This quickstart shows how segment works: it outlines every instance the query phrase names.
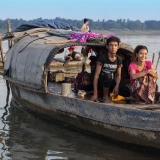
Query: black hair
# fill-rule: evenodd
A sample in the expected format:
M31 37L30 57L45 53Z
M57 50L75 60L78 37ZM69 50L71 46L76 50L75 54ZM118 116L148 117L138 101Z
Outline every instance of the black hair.
M137 55L141 49L146 49L147 51L148 53L148 51L147 47L142 45L140 45L136 46L136 48L134 50L133 55L131 59L132 62L136 62L137 60Z
M110 42L117 42L119 46L120 40L118 37L113 36L109 38L108 37L106 45L109 45Z
M84 24L85 23L88 21L89 21L86 17L84 20Z

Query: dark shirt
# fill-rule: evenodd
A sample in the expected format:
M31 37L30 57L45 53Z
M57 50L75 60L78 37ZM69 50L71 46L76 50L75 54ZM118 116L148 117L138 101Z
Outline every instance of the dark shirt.
M99 63L103 66L102 67L101 73L106 74L111 74L112 76L116 73L115 72L117 69L118 68L122 66L122 58L118 55L116 55L116 60L113 62L110 61L108 55L108 53L104 53L100 55L97 60L97 63Z

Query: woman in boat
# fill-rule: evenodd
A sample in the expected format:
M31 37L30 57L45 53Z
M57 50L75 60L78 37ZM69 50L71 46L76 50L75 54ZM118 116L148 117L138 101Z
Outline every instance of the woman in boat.
M65 60L68 61L66 60L73 61L77 61L81 60L82 54L78 52L77 52L74 50L78 47L76 46L72 46L70 47L69 47L65 54Z
M157 75L157 71L155 70L151 61L146 60L148 56L148 51L147 47L142 45L139 45L135 48L134 53L131 59L132 63L129 66L128 71L130 75L130 90L132 97L134 97L136 102L139 104L143 104L145 103L150 104L154 102L156 87L156 81L158 77Z

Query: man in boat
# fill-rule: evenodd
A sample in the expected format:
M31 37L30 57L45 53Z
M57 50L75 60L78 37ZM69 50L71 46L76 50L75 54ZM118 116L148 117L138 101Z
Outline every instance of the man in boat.
M68 60L71 61L80 61L83 55L80 53L75 51L75 49L78 47L76 46L73 46L69 47L65 54L65 60L68 61Z
M120 94L121 95L127 97L125 96L130 96L130 93L128 87L124 86L125 85L120 84L121 77L122 59L119 55L116 54L119 48L119 44L120 42L119 38L115 37L110 37L107 41L106 47L108 50L108 52L104 53L99 56L97 60L96 69L93 82L94 93L92 97L91 96L91 101L98 101L98 87L103 88L103 102L106 103L110 103L112 102L109 97L109 91L113 92L115 98L116 97L117 97L119 93L119 91L124 93Z
M86 17L84 20L84 24L82 25L81 32L85 33L90 31L89 28L88 23L89 25L89 21Z

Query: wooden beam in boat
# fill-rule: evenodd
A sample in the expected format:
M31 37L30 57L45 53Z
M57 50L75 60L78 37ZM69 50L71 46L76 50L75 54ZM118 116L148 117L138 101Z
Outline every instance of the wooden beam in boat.
M4 67L4 65L5 61L3 49L2 42L2 37L0 33L0 49L1 57L1 61L3 65L3 69Z
M58 41L48 41L44 43L46 44L63 44L72 42L76 42L78 40L76 39L72 39L74 40L70 40Z
M152 63L154 66L154 63L155 53L153 53L152 58Z
M88 57L86 55L83 59L82 68L82 72L86 71L87 69L87 61Z
M9 19L5 20L7 21L8 31L9 32L11 32L11 24ZM8 40L8 48L10 49L12 46L12 42L9 38Z
M160 59L160 53L159 51L159 56L157 62L155 69L157 69Z

